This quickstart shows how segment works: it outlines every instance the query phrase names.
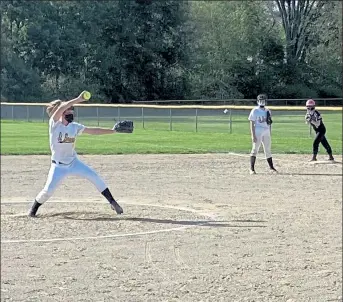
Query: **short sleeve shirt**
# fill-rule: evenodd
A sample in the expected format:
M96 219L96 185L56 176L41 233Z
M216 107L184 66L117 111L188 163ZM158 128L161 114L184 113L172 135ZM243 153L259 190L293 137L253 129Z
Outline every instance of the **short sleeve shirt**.
M259 107L256 107L251 110L251 111L248 118L251 121L255 122L255 129L258 130L269 129L270 127L267 123L267 111L271 112L270 111L270 110L266 108L263 109Z
M51 158L57 162L61 162L67 164L71 163L77 156L75 149L75 145L76 137L84 131L85 127L84 125L74 122L65 125L60 121L55 122L52 118L49 121L49 135L51 154Z

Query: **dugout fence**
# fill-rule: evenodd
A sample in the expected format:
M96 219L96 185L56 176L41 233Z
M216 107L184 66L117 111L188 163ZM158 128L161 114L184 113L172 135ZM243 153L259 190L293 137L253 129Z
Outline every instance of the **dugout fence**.
M249 130L248 115L253 106L229 105L219 105L215 106L199 105L165 105L139 104L80 104L75 106L75 120L90 126L96 126L107 127L112 126L117 121L128 119L133 120L136 128L151 130L182 131L205 132L221 132L239 134L246 134ZM274 122L273 127L273 131L300 131L306 135L311 135L311 128L304 123L305 108L302 106L268 106L272 112ZM46 111L46 104L42 103L1 103L1 117L2 121L47 122L48 118ZM338 115L342 113L342 107L328 107L322 106L317 109L329 115ZM328 123L330 119L326 116Z

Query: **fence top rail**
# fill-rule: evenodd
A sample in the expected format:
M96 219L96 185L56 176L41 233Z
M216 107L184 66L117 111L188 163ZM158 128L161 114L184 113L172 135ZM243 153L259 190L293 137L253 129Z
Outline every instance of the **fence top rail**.
M255 106L235 105L218 105L214 106L210 105L164 105L128 104L78 104L74 107L101 107L124 108L131 108L164 109L193 109L222 110L226 109L239 110L251 110ZM302 111L306 110L306 106L268 106L269 110L290 111ZM48 105L45 103L10 103L2 102L1 105L8 106L38 106L42 107ZM342 107L336 107L318 106L316 109L326 111L342 111Z
M256 99L222 99L218 100L208 99L199 99L195 100L165 100L145 101L133 101L134 104L150 104L150 103L154 104L159 103L188 103L193 102L191 103L200 102L198 103L207 102L222 102L220 103L227 102L233 102L231 101L238 102L256 102ZM270 100L271 102L276 101L306 101L309 99L307 98L302 98L292 99L282 98L280 99L268 99L268 103ZM315 100L322 101L342 101L343 99L343 98L315 98Z
M118 105L141 104L153 104L157 105L158 103L162 104L175 103L198 103L211 102L215 103L236 102L256 102L256 99L223 99L219 100L209 99L198 99L194 100L165 100L143 101L132 101L132 103L122 104L112 104L96 103L92 103L92 105L101 106L107 106ZM25 102L1 102L1 104L11 104L15 105L16 104L34 106L39 106L50 102L42 102L38 103L30 102L31 103ZM296 98L292 99L282 98L277 99L268 99L268 102L287 101L305 101L309 98ZM343 101L343 98L315 98L316 101Z

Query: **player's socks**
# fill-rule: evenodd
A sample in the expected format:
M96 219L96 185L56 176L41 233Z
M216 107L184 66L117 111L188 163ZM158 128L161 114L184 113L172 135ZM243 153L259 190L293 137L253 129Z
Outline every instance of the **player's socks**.
M34 203L31 208L29 214L30 217L35 217L38 210L38 208L43 204L38 203L35 199Z
M122 214L123 212L122 208L120 206L117 202L113 197L111 193L107 187L101 194L108 200L111 205L112 209L116 211L118 215L119 214Z
M112 195L108 188L107 188L102 192L101 193L111 204L114 200L115 202L115 200Z
M250 159L250 167L251 171L255 171L255 168L256 156L251 156Z
M268 158L267 159L268 164L270 168L270 169L276 171L275 166L274 168L272 157Z

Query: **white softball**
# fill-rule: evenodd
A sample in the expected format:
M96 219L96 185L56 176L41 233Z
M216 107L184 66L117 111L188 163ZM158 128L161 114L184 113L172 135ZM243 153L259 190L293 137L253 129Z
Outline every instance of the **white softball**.
M222 112L224 112L225 115L228 111L228 109L226 109Z

